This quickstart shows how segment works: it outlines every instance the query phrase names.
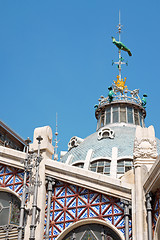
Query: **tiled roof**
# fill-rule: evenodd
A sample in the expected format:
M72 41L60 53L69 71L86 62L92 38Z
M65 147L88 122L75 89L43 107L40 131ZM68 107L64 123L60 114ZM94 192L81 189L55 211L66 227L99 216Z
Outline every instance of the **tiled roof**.
M122 126L114 126L110 128L115 132L115 137L112 139L108 138L100 140L97 139L98 133L96 132L84 139L84 141L78 146L72 149L62 157L61 162L66 162L67 159L70 154L74 155L73 156L71 164L75 162L80 160L85 161L88 150L91 149L93 150L92 158L101 158L99 157L111 158L112 156L112 148L117 146L118 150L118 157L133 156L133 151L135 134L136 126L125 126L120 125Z

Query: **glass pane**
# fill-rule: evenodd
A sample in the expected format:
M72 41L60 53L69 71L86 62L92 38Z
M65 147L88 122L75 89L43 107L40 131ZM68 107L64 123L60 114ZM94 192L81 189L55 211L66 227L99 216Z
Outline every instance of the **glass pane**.
M80 163L73 166L75 166L81 168L83 168L84 164L82 163Z
M113 240L113 238L109 236L106 236L105 240Z
M133 123L133 119L132 108L131 107L127 107L127 111L128 123Z
M109 107L107 108L106 109L106 113L110 113L110 109L112 108Z
M117 166L124 166L124 160L122 161L118 161Z
M122 173L123 175L124 171L124 167L117 167L117 173Z
M100 116L97 121L97 127L99 130L100 126Z
M101 116L101 127L105 126L104 125L104 116Z
M103 173L103 171L104 167L98 167L97 169L97 173Z
M19 225L20 209L20 201L17 197L12 194L4 192L0 192L0 203L1 207L0 216L0 225L13 224Z
M4 206L2 207L6 207L10 206L11 196L9 193L3 192L0 191L0 203Z
M105 167L104 170L105 173L110 173L110 167Z
M120 122L126 122L126 108L124 107L120 107Z
M104 161L98 161L98 166L104 166Z
M139 114L140 125L142 128L142 115L140 111Z
M84 235L81 239L82 240L96 240L98 239L94 237L91 231L87 230L89 231L86 231Z
M92 168L93 167L97 166L97 162L93 162L95 163L91 163Z
M110 113L106 113L106 124L109 124L111 121L111 117Z
M125 163L126 166L132 166L132 161L128 160L126 160Z
M106 124L109 124L111 121L111 113L110 108L107 108L106 111Z
M3 225L8 225L9 219L9 207L5 208L3 208L3 209L0 213L0 226Z
M105 161L105 166L110 166L110 162L109 161Z
M96 167L91 167L90 169L91 171L96 172Z
M135 125L139 125L138 111L137 109L134 109L134 115Z
M113 123L119 122L118 115L118 107L113 107Z
M13 203L12 204L11 216L10 223L14 224L19 225L20 211L20 207L18 203L15 202Z

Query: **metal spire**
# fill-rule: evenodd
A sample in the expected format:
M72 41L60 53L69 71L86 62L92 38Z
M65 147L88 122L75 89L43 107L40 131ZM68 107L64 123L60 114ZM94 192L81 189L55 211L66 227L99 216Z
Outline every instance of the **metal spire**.
M123 26L121 24L120 13L120 9L119 11L119 23L117 27L118 29L119 37L119 41L121 41L121 30Z
M56 128L55 137L55 141L54 154L54 160L58 160L58 141L59 143L58 136L58 119L57 121L58 117L58 115L56 112Z
M120 49L118 50L119 54L119 61L117 62L112 62L117 65L118 65L119 73L119 77L118 77L121 82L122 77L121 76L121 68L122 70L121 65L126 64L127 66L127 63L123 62L123 58L121 56L121 50ZM117 27L118 28L119 38L119 43L121 40L121 32L123 25L121 25L121 21L120 10L119 11L119 23Z

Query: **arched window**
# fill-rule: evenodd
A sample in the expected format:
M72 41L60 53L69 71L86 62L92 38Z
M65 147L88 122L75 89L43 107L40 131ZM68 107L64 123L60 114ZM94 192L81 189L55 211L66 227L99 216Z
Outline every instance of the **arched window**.
M19 225L20 209L20 200L14 195L10 193L6 192L0 191L0 226L13 224L14 225Z
M84 167L84 163L76 163L72 165L78 167L80 168L83 168Z
M102 160L93 161L95 162L90 163L90 169L91 171L103 174L110 175L110 162L109 160L105 160L101 159Z
M131 160L126 159L124 160L119 160L117 163L117 174L123 174L131 169L132 169L133 165L133 161Z
M88 224L81 226L78 227L70 232L67 236L62 239L65 240L70 240L74 239L83 240L104 240L102 239L109 240L121 240L121 239L113 230L106 226L103 226L99 224L91 223L93 224Z

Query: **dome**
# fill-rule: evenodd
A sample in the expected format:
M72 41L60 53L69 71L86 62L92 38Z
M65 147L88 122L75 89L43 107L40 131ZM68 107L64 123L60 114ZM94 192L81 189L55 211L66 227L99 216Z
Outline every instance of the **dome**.
M112 138L107 137L100 140L98 138L98 132L96 132L92 134L86 138L84 140L80 145L74 148L73 148L69 151L61 158L61 162L65 163L70 157L70 162L68 163L72 165L78 161L85 162L87 155L88 151L92 148L92 156L90 160L91 161L95 159L105 158L108 159L112 159L112 150L115 146L116 147L118 151L117 157L119 158L123 158L128 157L133 158L133 151L135 134L136 126L130 126L126 124L121 124L118 126L112 126L110 129L114 131L114 137Z
M129 170L132 168L133 152L136 127L137 126L129 124L120 123L118 124L112 124L107 126L100 129L83 140L79 145L72 148L62 157L60 161L67 164L83 168L97 172L109 175L113 175L113 171L112 168L116 168L114 176L117 177L117 170L119 166L119 172L118 176L121 176L126 171L125 169ZM117 162L115 167L115 161ZM128 167L124 165L128 165Z
M143 100L139 96L139 90L137 89L130 91L125 85L125 81L121 80L117 76L118 82L114 82L111 87L108 88L109 92L107 97L102 96L98 99L99 103L95 105L95 116L97 120L97 127L96 132L84 139L75 136L71 138L68 144L68 152L62 156L60 161L67 164L79 167L96 172L109 175L113 177L119 177L129 170L133 168L133 154L135 135L137 125L145 127L144 120L146 116L146 112L145 107L147 94L143 95Z

